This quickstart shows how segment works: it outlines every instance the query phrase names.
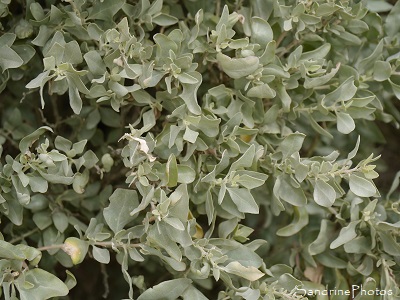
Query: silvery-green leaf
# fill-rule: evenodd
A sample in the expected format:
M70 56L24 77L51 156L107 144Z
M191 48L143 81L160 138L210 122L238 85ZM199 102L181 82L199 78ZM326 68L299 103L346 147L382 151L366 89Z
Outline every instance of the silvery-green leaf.
M329 184L322 180L317 179L314 188L314 192L313 194L315 202L320 205L326 207L331 207L333 204L336 198L336 193L333 187Z
M64 212L59 211L52 214L52 220L54 225L58 231L62 233L68 228L69 224L69 220L67 216Z
M0 67L2 68L2 72L3 72L8 69L12 68L16 68L20 67L23 63L23 61L21 57L11 48L7 45L2 45L0 48Z
M245 213L250 213L255 214L259 213L259 208L256 202L251 194L249 190L242 188L227 188L227 190L232 200L236 205L239 211Z
M208 298L203 295L205 294L202 293L192 285L191 285L183 292L182 296L183 300L208 300Z
M201 109L198 103L197 98L197 91L200 86L202 82L202 77L200 73L196 72L191 72L190 75L195 78L198 82L195 84L181 82L183 89L183 90L180 96L183 99L189 110L191 112L194 114L199 115L201 114Z
M162 220L176 229L181 231L185 230L185 226L183 224L178 218L171 217L167 217Z
M375 186L368 180L357 175L353 174L351 174L349 178L349 185L352 192L358 196L363 197L371 197L375 195L377 191L376 190Z
M309 221L309 218L307 210L303 207L294 207L294 217L291 223L288 225L284 227L279 229L276 233L278 236L284 236L286 237L291 236L297 233L307 225Z
M107 21L108 20L114 16L122 7L125 3L125 0L120 0L116 1L110 1L112 2L106 1L100 2L93 6L93 8L90 12L88 19L98 19Z
M352 221L354 222L350 222L348 226L342 228L340 232L338 237L330 244L330 249L334 249L352 240L357 236L356 229L357 225L361 222L359 221Z
M151 19L153 20L151 21L160 26L170 26L178 22L178 20L176 17L166 14L162 13Z
M16 286L19 292L21 300L40 300L47 299L55 297L66 296L69 292L68 287L59 279L54 275L42 269L37 268L30 270L26 271L23 276L18 277L16 282ZM28 287L25 283L27 282L32 283Z
M21 153L25 153L32 145L37 139L47 131L53 132L53 131L50 127L46 126L42 126L30 134L26 136L20 141L19 146Z
M291 183L291 179L287 176L281 176L283 175L279 176L276 182L275 181L274 192L278 197L287 202L293 205L298 206L303 206L307 203L307 199L302 189L294 187Z
M276 151L278 151L282 152L283 158L284 159L288 158L290 156L294 153L299 151L301 149L305 136L303 133L300 133L296 132L298 133L293 133L288 135L280 144Z
M383 248L383 250L387 253L394 256L399 256L400 254L400 246L396 239L394 238L390 232L378 232Z
M377 0L369 0L366 4L367 9L373 12L384 12L389 11L392 9L393 5L389 4L391 3L384 2Z
M185 134L184 132L183 139L193 144L194 143L195 143L197 138L199 134L199 133L193 130L188 127L186 127Z
M88 52L83 56L85 60L91 73L95 75L101 76L106 73L106 67L98 51L92 50Z
M330 221L324 218L321 222L320 230L318 235L316 239L309 245L308 250L311 255L315 255L324 252L327 248L329 244L330 235L331 236L332 236L334 232L334 224Z
M109 206L104 209L103 212L104 217L109 227L116 233L125 227L124 226L134 219L129 213L139 205L138 198L136 191L132 190L118 188L114 192L109 199L110 201Z
M352 117L347 113L342 112L338 112L336 113L337 119L337 127L338 131L344 134L348 134L352 132L355 128L355 123Z
M176 157L172 154L171 154L167 162L166 166L166 170L167 184L169 187L173 187L177 185L178 179L178 171Z
M140 295L137 299L140 300L151 300L160 299L171 300L175 300L180 297L191 284L192 280L185 278L181 278L179 279L175 279L162 282L148 289Z
M77 172L74 177L73 182L73 188L76 193L81 194L85 191L85 188L89 180L89 173L87 169L82 173Z
M244 77L251 74L258 69L259 62L259 58L255 56L250 56L243 58L231 58L221 53L217 53L217 59L221 66L223 71L232 78L236 79Z
M69 88L68 93L70 101L70 105L72 109L75 114L79 114L82 108L82 100L80 96L78 88L72 85L73 84L69 82Z
M158 248L163 248L167 254L173 259L178 262L182 261L182 252L180 248L175 241L172 240L167 233L166 226L164 223L160 222L158 225L158 228L152 227L148 230L147 236L147 240L151 245L155 245Z
M373 74L374 79L377 81L381 82L386 80L391 76L392 70L390 63L386 61L376 61L374 65Z
M238 276L246 279L250 281L255 281L259 279L265 275L265 274L256 268L251 266L247 267L245 267L235 260L234 262L230 262L228 265L223 268L223 270L227 272Z
M255 155L255 146L253 145L251 145L242 156L233 163L230 168L229 171L230 172L237 170L244 167L245 168L247 168L251 166Z
M180 183L184 183L187 184L191 183L195 180L196 176L196 172L190 167L185 165L179 165L177 166L178 172L178 177L177 181Z
M304 87L307 89L315 88L315 87L323 85L330 81L336 74L338 71L340 66L339 63L336 67L331 69L329 73L326 74L319 77L312 78L306 77L305 84L304 82Z
M47 191L48 187L48 183L45 179L40 176L31 176L33 177L29 177L29 184L33 193L34 192L44 193Z
M269 85L265 83L266 84L258 85L257 85L253 87L248 90L247 95L248 97L265 98L273 98L276 96L276 92L272 89L271 89Z
M84 162L83 164L86 168L90 169L90 168L94 167L94 166L99 160L96 155L92 150L89 150L85 152L85 153L82 157L84 158Z
M358 151L360 143L360 136L358 136L356 144L354 149L348 154L347 159L349 159L349 160L354 158Z
M97 247L93 245L92 248L92 253L95 260L103 264L108 264L110 261L110 253L108 249L104 248Z
M269 23L263 19L259 17L252 17L251 22L250 20L251 26L251 41L255 43L257 43L261 45L265 45L271 41L273 40L273 32Z

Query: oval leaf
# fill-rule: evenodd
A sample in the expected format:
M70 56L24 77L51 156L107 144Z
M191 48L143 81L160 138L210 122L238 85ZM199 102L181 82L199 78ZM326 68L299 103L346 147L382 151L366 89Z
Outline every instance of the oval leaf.
M375 195L376 193L376 189L374 185L369 181L366 179L356 175L352 174L351 176L350 174L349 184L351 191L358 196L363 197L371 197Z
M336 193L333 187L327 183L322 180L316 180L316 183L314 187L314 192L313 194L315 202L320 205L326 207L331 207L333 204L336 198Z

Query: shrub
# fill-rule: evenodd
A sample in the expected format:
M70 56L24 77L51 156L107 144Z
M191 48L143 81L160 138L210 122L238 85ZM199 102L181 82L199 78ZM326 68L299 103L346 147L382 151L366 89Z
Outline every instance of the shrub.
M391 140L387 149L382 147L400 121L398 100L400 96L400 57L399 32L400 5L382 1L262 0L73 0L13 1L1 0L0 74L1 110L0 149L0 202L1 222L0 257L1 288L4 299L48 299L54 297L77 299L178 299L310 299L312 290L318 299L328 299L327 289L333 299L400 299L399 278L400 269L398 173L391 187L387 179L379 180L378 175L396 172L398 156L388 161L370 153L383 153L392 146L398 152L398 140Z

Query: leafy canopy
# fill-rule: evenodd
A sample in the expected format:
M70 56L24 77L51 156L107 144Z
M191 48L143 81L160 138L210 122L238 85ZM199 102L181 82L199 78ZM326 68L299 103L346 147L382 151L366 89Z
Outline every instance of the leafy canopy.
M95 260L101 274L91 298L130 299L301 299L305 297L298 290L324 291L326 287L347 290L356 283L369 292L381 290L387 293L373 299L400 299L399 280L400 266L398 174L389 191L379 187L378 172L384 171L384 161L377 159L386 133L378 128L397 128L400 117L398 102L400 98L400 39L399 32L400 5L384 1L260 0L237 1L229 0L74 0L14 1L0 0L0 114L0 208L1 224L0 247L0 290L6 299L84 298L83 292L94 276L85 276ZM127 291L118 289L120 280L126 281ZM77 287L75 275L86 279ZM349 299L344 295L332 295L332 299Z

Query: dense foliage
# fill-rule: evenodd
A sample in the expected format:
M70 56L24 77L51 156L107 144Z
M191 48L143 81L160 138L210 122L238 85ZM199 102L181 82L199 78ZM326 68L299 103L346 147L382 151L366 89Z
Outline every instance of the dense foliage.
M400 202L397 189L400 176L379 181L378 173L393 172L398 163L379 158L385 140L398 146L398 140L390 140L390 133L398 128L400 89L400 5L382 1L320 0L0 0L0 114L0 204L1 226L0 251L0 285L3 299L47 299L55 297L75 299L201 299L302 299L321 292L316 299L329 299L322 292L327 289L356 292L352 294L331 295L330 299L400 299Z

